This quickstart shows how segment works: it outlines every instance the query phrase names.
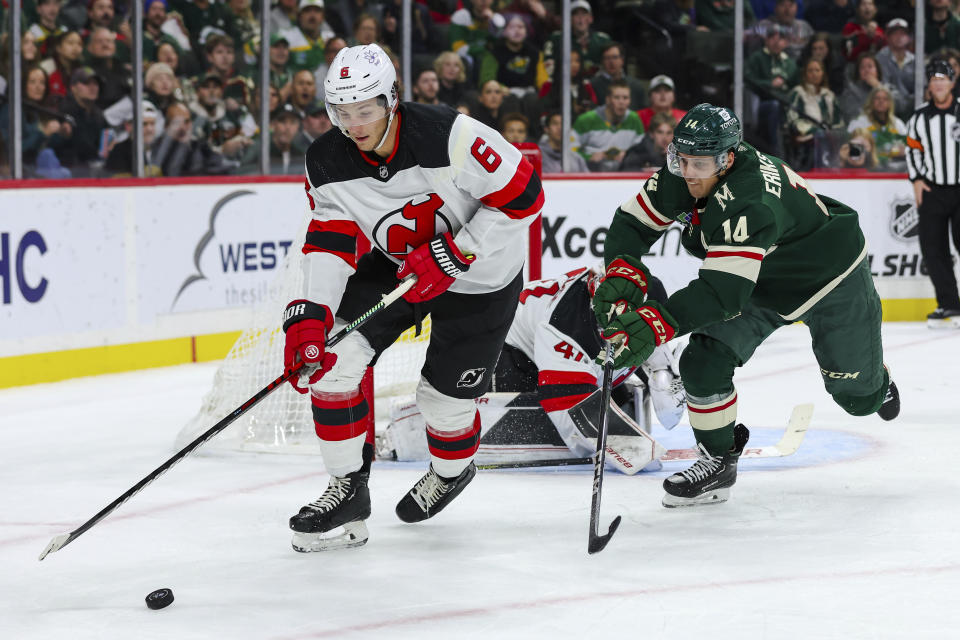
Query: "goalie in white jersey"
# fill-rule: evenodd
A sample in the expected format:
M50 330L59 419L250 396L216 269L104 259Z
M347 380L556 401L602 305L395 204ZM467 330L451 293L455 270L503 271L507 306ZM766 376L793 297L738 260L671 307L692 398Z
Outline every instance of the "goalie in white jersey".
M486 393L521 290L527 228L544 205L540 180L519 151L490 128L446 106L399 103L394 66L379 46L369 45L342 49L331 65L324 85L328 112L335 128L314 141L306 154L306 191L313 217L303 245L304 288L302 298L289 303L284 317L286 367L303 360L307 366L293 386L310 396L323 462L331 477L326 492L290 519L296 551L317 551L364 544L368 536L364 521L371 512L367 485L372 446L365 446L368 405L359 387L364 371L399 335L429 313L432 319L431 338L417 391L417 404L426 421L431 461L429 472L397 503L397 515L405 522L418 522L439 513L476 474L472 460L479 444L480 421L473 399ZM328 352L323 347L335 325L352 322L410 275L416 276L416 285L398 302L384 309ZM357 260L357 239L361 234L370 239L374 250ZM327 534L343 526L340 536Z
M484 424L479 450L484 462L499 463L531 461L545 457L543 453L566 447L573 458L594 454L596 443L595 424L585 424L574 417L584 415L574 410L597 390L602 379L602 367L593 360L602 347L599 327L591 306L592 295L602 274L580 267L559 278L531 281L520 294L518 308L497 364L491 391L480 406L490 408L490 414L502 414L495 422ZM662 345L637 370L633 366L614 371L614 403L623 408L636 401L632 392L635 373L644 382L661 426L671 430L682 418L686 402L684 390L678 371L678 357L673 346ZM424 459L427 455L419 418L412 408L400 401L393 412L392 422L378 441L380 456L402 460ZM624 451L623 457L607 456L609 467L634 474L642 465L622 464L631 457ZM666 300L667 294L661 282L651 275L648 292L651 299ZM553 429L544 426L544 421L529 411L534 406L541 407ZM629 421L629 411L610 417L617 424ZM594 423L598 406L585 412ZM640 421L631 425L635 430L649 426ZM507 400L502 408L501 396Z

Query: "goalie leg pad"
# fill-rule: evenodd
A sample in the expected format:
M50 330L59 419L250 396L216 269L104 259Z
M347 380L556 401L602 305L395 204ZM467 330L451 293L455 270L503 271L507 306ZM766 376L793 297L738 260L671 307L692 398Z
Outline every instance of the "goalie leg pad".
M655 471L660 465L650 465L665 454L665 449L618 407L612 401L607 411L607 445L605 461L606 465L628 475L632 475L648 467ZM599 418L603 390L599 389L586 399L568 411L579 440L584 448L589 447L589 452L584 455L591 455L595 452L596 440L599 427L596 422Z

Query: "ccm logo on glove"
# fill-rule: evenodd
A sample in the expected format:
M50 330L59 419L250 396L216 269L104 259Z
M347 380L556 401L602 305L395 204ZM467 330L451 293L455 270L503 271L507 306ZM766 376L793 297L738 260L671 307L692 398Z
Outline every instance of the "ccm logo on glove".
M671 339L675 333L674 329L665 323L658 311L649 306L645 306L640 308L636 311L645 321L655 334L656 345L663 344Z
M643 271L636 268L621 259L616 259L611 263L606 272L605 278L621 277L632 281L634 285L641 289L645 295L648 288L648 284Z

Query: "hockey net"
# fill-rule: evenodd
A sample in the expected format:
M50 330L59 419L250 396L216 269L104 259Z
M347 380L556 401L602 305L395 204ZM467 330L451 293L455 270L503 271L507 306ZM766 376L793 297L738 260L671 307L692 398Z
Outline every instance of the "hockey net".
M254 310L248 327L243 331L215 373L212 387L204 397L199 411L178 434L176 445L181 448L226 416L283 372L284 335L280 322L283 306L301 295L303 253L292 250L285 259L268 291ZM228 450L303 453L315 451L317 447L309 399L286 384L271 393L254 408L247 412L207 444L206 448ZM383 353L374 369L373 408L384 414L390 398L414 393L425 357L430 331L430 316L424 319L420 337L411 328Z
M184 447L283 373L284 336L281 326L282 309L288 302L301 296L303 253L291 250L285 259L267 293L252 311L250 322L215 373L212 387L204 397L199 412L178 432L176 448ZM319 451L309 399L298 393L288 384L283 384L205 445L205 449L286 453L314 453ZM388 419L391 400L415 393L430 336L430 319L427 315L418 337L412 327L380 356L373 373L372 401L369 386L364 389L378 422ZM540 278L540 225L538 220L531 228L526 277L532 279ZM298 237L304 237L309 219L307 215ZM533 153L532 161L539 173L539 158Z

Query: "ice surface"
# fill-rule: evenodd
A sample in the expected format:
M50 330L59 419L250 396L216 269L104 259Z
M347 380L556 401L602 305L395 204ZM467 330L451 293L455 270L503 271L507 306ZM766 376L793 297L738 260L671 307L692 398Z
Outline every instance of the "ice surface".
M620 513L625 520L605 551L592 557L586 553L591 470L483 472L440 517L418 525L403 525L392 512L396 502L423 472L417 466L377 463L371 481L370 542L361 549L301 556L290 549L286 518L327 486L318 460L303 456L247 454L190 457L67 547L39 562L36 558L52 536L74 529L173 454L173 437L196 410L216 365L190 365L0 391L0 595L0 638L250 638L279 639L338 638L954 638L960 621L960 483L958 479L960 332L933 332L916 323L885 325L885 355L903 396L903 413L895 422L849 417L825 394L804 326L792 326L775 334L737 376L742 421L752 428L754 446L776 441L794 403L816 402L811 430L799 451L788 459L744 460L730 503L685 511L660 508L662 477L687 463L668 463L663 472L605 478L601 526ZM162 611L147 610L143 598L160 587L172 587L177 601ZM687 446L692 440L685 422L671 432L653 431L668 447Z

